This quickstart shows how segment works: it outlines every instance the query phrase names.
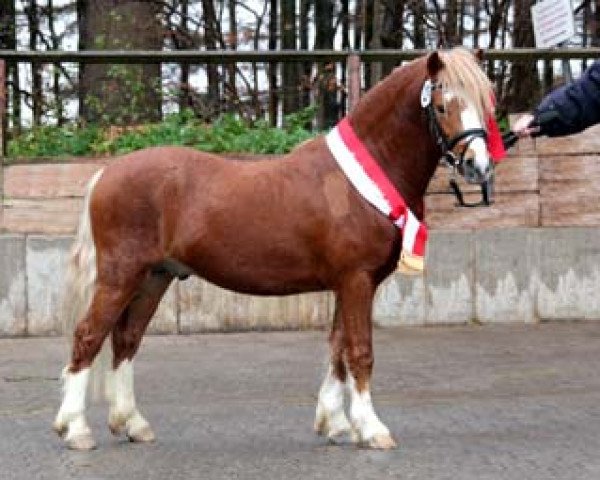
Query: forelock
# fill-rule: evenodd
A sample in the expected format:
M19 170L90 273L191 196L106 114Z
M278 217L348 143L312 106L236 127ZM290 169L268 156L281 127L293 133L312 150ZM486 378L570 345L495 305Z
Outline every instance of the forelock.
M492 84L470 51L459 47L451 50L439 52L445 67L439 72L437 80L445 91L450 91L463 99L472 105L475 109L483 125L488 117L493 114L494 107L493 102L494 97Z

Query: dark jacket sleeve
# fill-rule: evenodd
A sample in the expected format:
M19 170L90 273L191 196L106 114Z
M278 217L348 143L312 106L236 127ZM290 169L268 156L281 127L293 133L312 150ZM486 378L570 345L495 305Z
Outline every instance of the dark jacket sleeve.
M600 60L596 60L583 74L580 78L553 91L545 97L533 113L535 118L533 123L540 126L540 134L550 136L562 136L577 133L595 124L600 122Z

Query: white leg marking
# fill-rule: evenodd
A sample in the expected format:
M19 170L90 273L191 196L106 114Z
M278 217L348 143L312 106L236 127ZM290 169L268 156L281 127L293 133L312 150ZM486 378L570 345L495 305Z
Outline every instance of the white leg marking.
M361 393L357 388L355 379L349 373L347 382L351 397L350 415L353 426L357 432L359 437L359 441L371 447L385 449L394 448L396 445L392 438L388 429L379 419L374 410L368 385Z
M316 413L315 430L320 434L326 435L332 439L351 431L351 426L344 412L344 384L334 375L332 366L330 364L325 378L319 392Z
M72 448L83 450L94 448L95 444L92 438L91 433L84 416L86 400L86 394L89 378L89 368L84 369L76 373L70 373L67 366L62 373L64 394L62 403L54 423L54 429L62 436L64 436L66 442Z
M69 422L68 427L67 433L64 440L68 443L74 442L81 438L86 437L91 437L91 431L83 415L79 415Z
M89 368L84 369L76 373L70 373L67 366L62 372L63 388L63 400L55 421L55 426L59 426L65 428L74 420L83 416L85 408L86 397L86 393L89 377Z
M133 365L129 360L125 360L120 363L117 369L107 372L106 379L106 387L107 399L109 402L109 426L118 432L125 424L128 419L134 414L135 408L135 403L133 377Z
M137 410L134 391L134 376L133 363L128 360L123 360L116 370L112 370L107 373L106 382L107 399L109 402L109 427L114 434L119 434L125 428L129 438L134 441L151 441L155 439L148 423Z

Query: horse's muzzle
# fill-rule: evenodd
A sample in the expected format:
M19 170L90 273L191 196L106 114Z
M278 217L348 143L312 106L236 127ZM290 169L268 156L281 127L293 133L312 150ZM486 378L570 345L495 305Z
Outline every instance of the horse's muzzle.
M482 184L490 179L493 175L493 167L490 162L485 168L486 169L482 169L475 164L475 158L465 158L464 162L458 167L459 172L463 177L467 183L472 184Z
M493 165L489 164L483 171L475 165L474 159L466 159L458 168L459 172L468 183L473 184L479 184L481 188L481 201L473 203L465 202L464 198L456 179L450 178L450 186L458 201L457 206L466 207L489 206L493 204L494 188L494 172Z

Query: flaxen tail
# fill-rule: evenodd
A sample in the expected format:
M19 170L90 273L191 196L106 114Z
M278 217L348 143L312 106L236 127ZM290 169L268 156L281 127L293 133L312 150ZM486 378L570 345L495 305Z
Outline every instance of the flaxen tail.
M63 332L72 345L73 334L77 324L86 313L91 303L95 289L97 273L96 250L92 232L90 214L90 199L95 186L102 174L102 169L92 177L87 186L83 208L80 218L77 234L69 256L62 309L63 313ZM110 349L106 347L109 342L105 342L105 345L97 356L92 366L90 380L93 396L98 396L103 388L104 374L110 364Z

